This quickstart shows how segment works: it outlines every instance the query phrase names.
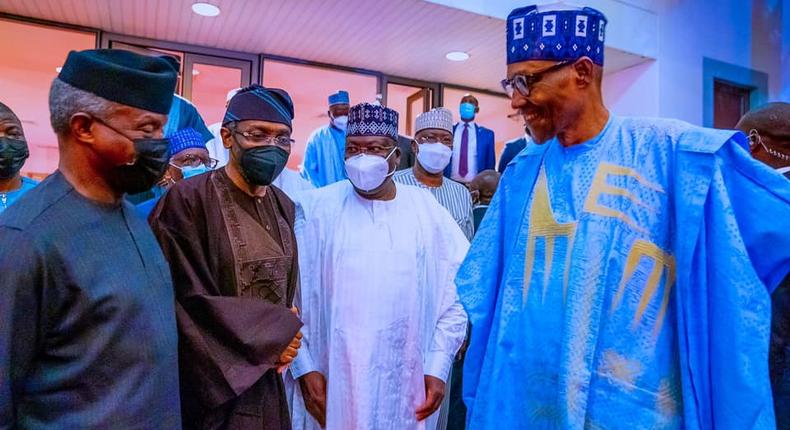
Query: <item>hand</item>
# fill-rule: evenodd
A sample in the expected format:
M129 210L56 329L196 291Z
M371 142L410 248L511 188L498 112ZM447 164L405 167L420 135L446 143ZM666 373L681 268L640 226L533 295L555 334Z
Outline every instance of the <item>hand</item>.
M418 421L421 421L427 418L435 412L440 406L445 394L445 383L441 380L433 376L425 375L424 380L425 384L426 398L425 403L418 407L416 414Z
M326 381L324 376L320 372L314 371L306 374L299 378L300 387L306 408L310 414L319 424L323 429L326 424Z
M277 369L278 373L283 373L287 369L289 364L294 360L298 353L298 350L301 346L301 340L303 336L300 330L296 335L291 342L281 354L278 360L277 365ZM291 312L298 316L298 309L295 307L291 307Z

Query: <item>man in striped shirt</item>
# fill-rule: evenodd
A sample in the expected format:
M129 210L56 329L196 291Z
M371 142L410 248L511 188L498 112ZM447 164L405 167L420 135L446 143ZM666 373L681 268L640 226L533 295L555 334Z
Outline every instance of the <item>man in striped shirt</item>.
M474 233L472 201L468 189L463 185L443 176L443 171L450 161L452 155L453 141L453 122L451 110L440 107L421 114L416 119L416 128L415 137L412 143L412 150L416 157L416 161L413 168L396 172L393 177L396 182L419 187L430 191L442 206L448 210L466 236L470 241Z

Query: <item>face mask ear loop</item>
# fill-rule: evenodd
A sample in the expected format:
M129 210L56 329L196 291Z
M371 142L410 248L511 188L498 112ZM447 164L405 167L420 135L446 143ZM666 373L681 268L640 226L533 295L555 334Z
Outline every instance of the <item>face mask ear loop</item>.
M397 144L385 158L386 161L390 160L389 159L394 153L397 149ZM393 172L388 172L388 173L385 177L385 179L391 177L397 170L397 166L391 171Z

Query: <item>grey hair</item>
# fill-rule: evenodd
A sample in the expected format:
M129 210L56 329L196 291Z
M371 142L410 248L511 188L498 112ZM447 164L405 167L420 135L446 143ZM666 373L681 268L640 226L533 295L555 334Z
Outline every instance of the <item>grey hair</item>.
M83 90L77 88L55 77L52 83L49 95L50 123L55 133L60 136L67 134L70 128L70 121L72 116L78 113L84 113L101 118L105 118L113 112L117 104L101 97Z

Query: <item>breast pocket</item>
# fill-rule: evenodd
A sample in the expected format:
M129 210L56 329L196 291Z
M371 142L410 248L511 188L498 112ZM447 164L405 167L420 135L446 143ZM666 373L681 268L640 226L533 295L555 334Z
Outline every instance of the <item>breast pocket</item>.
M240 296L244 297L257 298L265 300L273 304L281 305L285 305L287 297L289 280L289 276L292 264L292 257L283 256L269 258L247 262L242 265L241 276L241 287Z

